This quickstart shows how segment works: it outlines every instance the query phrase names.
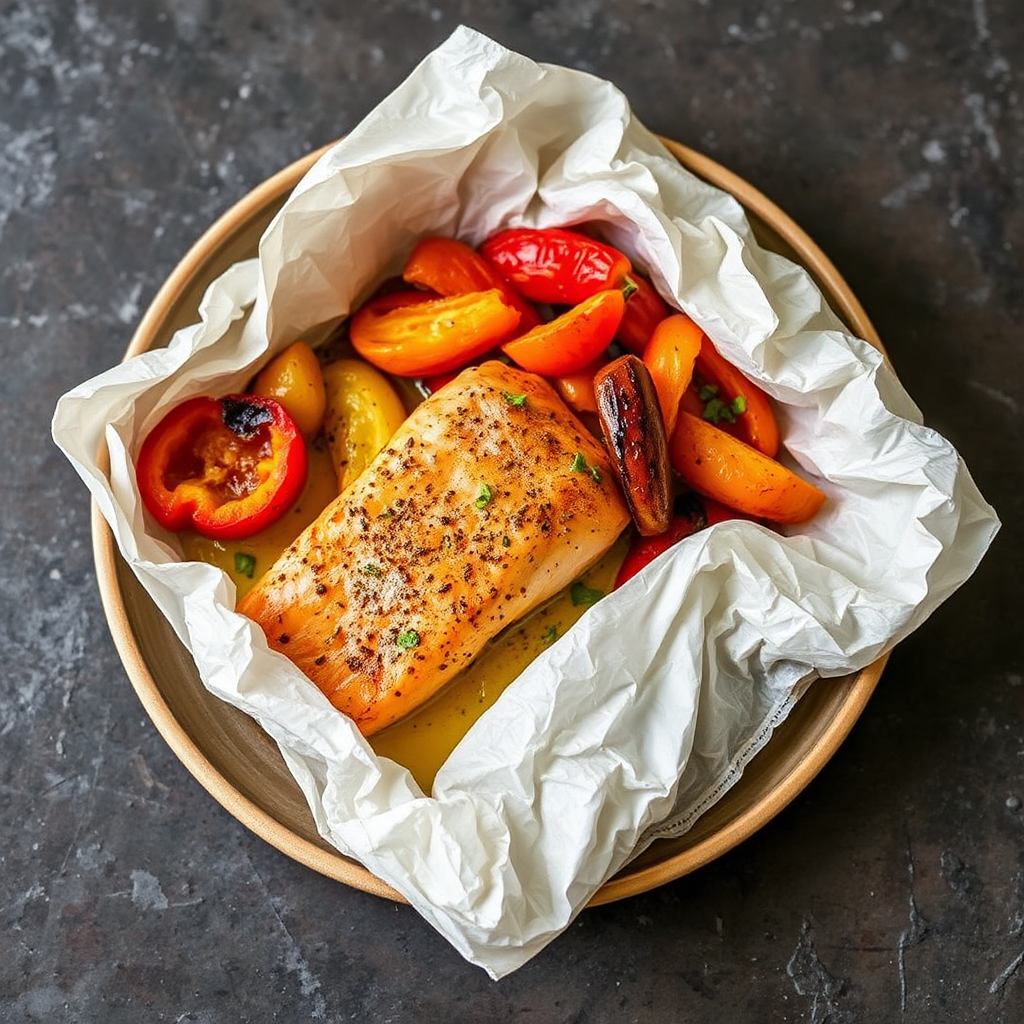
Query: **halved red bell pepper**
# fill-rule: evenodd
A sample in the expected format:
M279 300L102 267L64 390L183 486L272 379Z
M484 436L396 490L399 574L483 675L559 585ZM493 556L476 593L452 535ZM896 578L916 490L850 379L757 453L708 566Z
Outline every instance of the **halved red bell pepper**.
M421 377L439 374L461 367L509 337L519 322L520 312L504 302L500 288L406 303L393 295L369 301L353 317L349 326L350 339L358 354L383 371L404 377Z
M490 262L469 245L456 239L442 236L428 236L417 243L409 257L403 270L403 278L408 283L427 288L443 297L498 288L504 302L520 312L520 319L515 333L522 334L541 323L541 317L535 307L522 296Z
M502 231L488 238L480 247L481 253L529 300L556 305L577 305L601 290L621 289L629 279L631 264L627 256L615 248L583 234L565 229L514 228Z
M307 451L300 430L277 400L259 396L236 394L222 398L200 397L189 400L171 410L145 437L136 464L137 481L145 507L162 526L175 532L190 528L212 539L235 540L251 536L280 518L300 496L307 475Z
M613 340L624 311L625 299L620 289L614 288L597 292L562 315L501 346L504 353L521 368L548 377L558 377L577 372L599 357Z

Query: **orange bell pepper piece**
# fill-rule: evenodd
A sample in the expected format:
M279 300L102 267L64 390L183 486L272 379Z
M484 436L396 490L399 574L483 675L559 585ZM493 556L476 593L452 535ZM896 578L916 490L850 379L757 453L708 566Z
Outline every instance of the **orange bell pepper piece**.
M553 384L565 403L577 413L597 414L598 408L594 385L595 375L606 362L600 357L576 372L554 377Z
M664 301L650 282L633 272L629 277L636 290L628 298L625 312L616 335L616 340L632 353L642 356L648 342L660 322L670 316L673 311Z
M429 236L418 242L409 257L403 270L403 279L408 283L427 288L443 297L497 288L501 291L503 302L521 312L517 333L524 333L542 322L537 309L519 293L494 267L491 263L470 246L456 239L442 236Z
M768 395L717 352L709 338L705 337L696 361L695 374L695 390L702 409L702 416L772 458L777 455L780 442L779 430ZM694 412L697 403L692 400L685 407Z
M671 436L676 422L681 400L692 379L695 362L701 349L701 342L704 335L700 327L687 314L679 313L663 319L656 327L643 353L643 360L651 375L656 388L667 435Z
M701 418L680 410L676 427L670 439L670 459L674 470L690 487L702 494L746 514L773 522L794 524L809 520L819 509L827 497L822 491L773 459Z
M624 313L625 299L622 290L613 288L599 291L550 322L539 325L524 335L502 345L502 351L521 368L547 377L559 377L577 372L599 357L611 342Z
M506 304L498 288L402 304L392 294L365 304L353 317L349 329L350 340L359 355L383 371L402 377L420 377L444 373L462 366L509 337L519 322L519 311Z

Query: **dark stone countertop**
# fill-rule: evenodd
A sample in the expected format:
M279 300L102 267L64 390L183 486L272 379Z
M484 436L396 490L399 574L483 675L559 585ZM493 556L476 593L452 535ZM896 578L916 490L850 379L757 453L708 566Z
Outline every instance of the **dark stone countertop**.
M670 1022L1017 1021L1024 1019L1024 675L1020 650L1022 454L1024 167L1020 91L1024 29L1015 0L937 3L846 0L638 0L472 5L445 0L366 3L82 0L6 0L0 6L0 476L0 642L6 660L0 691L0 1021L390 1021ZM893 655L880 686L847 742L803 795L749 841L699 872L641 896L589 911L538 958L498 984L467 964L410 909L336 884L289 860L238 824L187 774L144 714L114 650L97 593L86 491L49 439L49 418L60 393L118 361L151 297L185 251L217 216L272 172L349 129L462 20L534 58L586 69L619 84L649 127L710 154L766 192L821 244L860 297L925 418L955 443L1005 525L981 570Z

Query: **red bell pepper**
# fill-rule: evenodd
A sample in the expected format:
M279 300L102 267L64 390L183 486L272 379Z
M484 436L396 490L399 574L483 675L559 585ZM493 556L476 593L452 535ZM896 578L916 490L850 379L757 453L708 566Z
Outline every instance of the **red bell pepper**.
M623 314L625 303L623 292L618 288L599 291L552 321L536 327L526 334L502 345L502 351L521 368L548 377L558 377L574 373L598 358L612 341Z
M631 545L618 572L614 586L618 588L658 556L675 544L707 526L707 516L701 500L697 495L688 494L677 499L672 519L666 532L651 536L637 536Z
M403 269L403 278L408 283L427 288L443 297L498 288L504 302L521 312L517 333L522 334L541 323L539 312L506 279L491 263L469 245L456 239L442 236L428 236L416 244Z
M455 379L458 375L458 371L451 371L443 373L429 376L420 379L419 384L428 396L434 393Z
M577 305L601 290L620 289L630 282L631 262L623 253L613 247L577 232L564 229L513 228L502 231L488 238L480 247L480 252L529 300L556 305Z
M251 536L280 518L300 496L307 475L307 451L300 431L280 403L271 398L238 394L219 399L199 396L172 409L144 439L136 465L137 480L144 505L162 527L175 532L190 528L212 539L235 540Z

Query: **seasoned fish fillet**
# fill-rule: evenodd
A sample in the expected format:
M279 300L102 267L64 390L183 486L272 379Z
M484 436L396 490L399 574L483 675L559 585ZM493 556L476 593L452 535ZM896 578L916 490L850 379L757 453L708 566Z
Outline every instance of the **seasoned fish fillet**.
M483 648L491 637L570 583L602 556L629 522L629 514L602 446L572 414L549 385L536 376L494 361L467 370L417 408L371 465L300 536L238 605L263 628L271 647L287 655L366 736L375 733L427 701Z

